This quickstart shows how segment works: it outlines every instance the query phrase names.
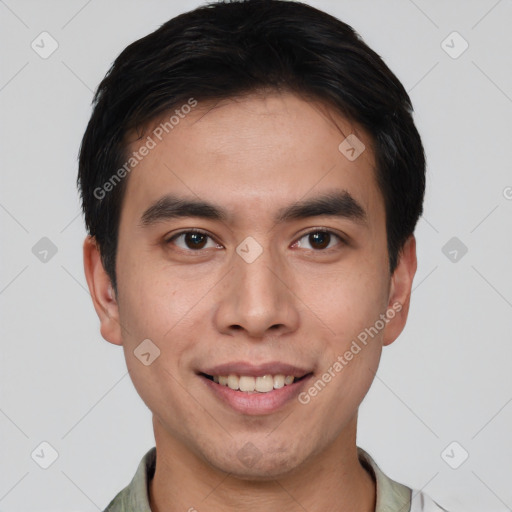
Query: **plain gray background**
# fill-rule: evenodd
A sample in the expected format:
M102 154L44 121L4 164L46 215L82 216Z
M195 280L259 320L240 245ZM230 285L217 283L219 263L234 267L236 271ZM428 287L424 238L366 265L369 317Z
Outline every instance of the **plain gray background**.
M512 511L512 377L512 274L510 270L512 221L511 122L512 107L511 34L512 8L511 0L449 1L406 0L368 1L307 1L351 24L394 71L410 94L429 163L425 212L416 229L419 262L408 324L401 337L384 351L377 377L360 410L358 444L367 450L389 477L426 492L451 512ZM1 158L0 215L2 241L0 276L1 338L0 455L0 511L101 511L121 488L129 483L143 454L154 444L150 413L137 394L127 374L122 348L103 341L83 273L82 244L85 234L76 187L78 147L91 112L91 95L117 55L130 43L152 31L177 14L203 3L198 1L89 0L48 1L0 0L0 124ZM52 451L40 443L48 442L59 455L51 466L44 470L30 454ZM48 32L59 48L45 59L31 47L33 41L49 50L54 43L40 32ZM40 251L46 236L56 248L42 261Z

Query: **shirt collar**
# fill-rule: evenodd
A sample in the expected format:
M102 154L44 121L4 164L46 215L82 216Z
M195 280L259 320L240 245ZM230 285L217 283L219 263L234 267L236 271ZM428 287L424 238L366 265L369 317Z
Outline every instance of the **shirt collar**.
M370 455L360 447L357 447L358 456L360 461L365 469L372 474L376 483L376 505L375 512L410 512L411 506L411 488L408 487L389 478L379 467Z

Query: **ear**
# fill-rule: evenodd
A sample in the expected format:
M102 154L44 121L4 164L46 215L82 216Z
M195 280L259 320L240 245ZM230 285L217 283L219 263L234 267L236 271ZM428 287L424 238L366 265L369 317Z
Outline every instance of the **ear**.
M390 290L387 315L390 319L385 328L383 338L383 345L386 346L392 343L400 334L405 326L408 315L412 284L417 267L416 242L414 235L411 235L407 240L399 256L399 260L396 268L391 278ZM393 310L395 316L391 316Z
M111 343L118 345L122 345L121 329L119 321L119 311L117 302L112 289L111 281L103 266L100 253L99 248L94 237L87 236L84 242L83 248L84 270L89 289L93 302L94 307L100 320L100 331L103 338Z

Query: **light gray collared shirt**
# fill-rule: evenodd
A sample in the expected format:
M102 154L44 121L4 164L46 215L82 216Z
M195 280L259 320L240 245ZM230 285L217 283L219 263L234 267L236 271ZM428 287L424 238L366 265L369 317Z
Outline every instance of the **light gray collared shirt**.
M359 460L368 472L373 476L376 483L376 505L375 512L448 512L423 492L412 489L387 477L380 469L370 455L361 448L357 447ZM151 512L149 501L149 483L153 477L155 471L156 457L156 447L152 447L143 457L131 482L114 497L104 512Z

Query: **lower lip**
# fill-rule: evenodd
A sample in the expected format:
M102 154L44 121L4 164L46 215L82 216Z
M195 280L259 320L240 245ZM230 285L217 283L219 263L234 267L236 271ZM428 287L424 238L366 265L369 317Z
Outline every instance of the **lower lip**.
M269 414L277 411L282 408L285 404L296 398L303 388L313 375L311 374L298 381L296 381L279 389L275 389L271 391L263 393L257 392L245 392L231 389L227 386L221 385L199 374L201 379L216 396L222 401L238 412L249 415L260 415Z

